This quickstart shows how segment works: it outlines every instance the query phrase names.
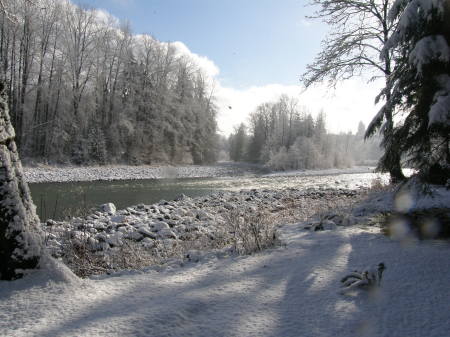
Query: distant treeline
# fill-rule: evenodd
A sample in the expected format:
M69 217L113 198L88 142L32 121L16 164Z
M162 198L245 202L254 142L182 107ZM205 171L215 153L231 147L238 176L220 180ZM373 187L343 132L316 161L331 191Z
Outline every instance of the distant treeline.
M128 26L120 24L102 12L73 5L70 1L40 0L1 0L5 10L0 12L0 79L6 84L11 118L17 134L17 142L22 156L40 161L69 162L78 164L124 162L135 164L161 162L187 162L202 163L215 161L217 139L216 130L216 112L211 91L203 74L192 62L167 43L162 43L148 35L132 35Z
M250 116L249 126L241 124L229 138L229 150L230 158L235 161L246 161L265 164L276 170L329 168L336 167L349 167L356 164L366 164L375 165L381 154L379 137L374 137L364 142L365 125L360 121L357 133L329 134L326 129L326 116L322 111L315 119L300 106L296 100L283 95L277 102L261 104Z

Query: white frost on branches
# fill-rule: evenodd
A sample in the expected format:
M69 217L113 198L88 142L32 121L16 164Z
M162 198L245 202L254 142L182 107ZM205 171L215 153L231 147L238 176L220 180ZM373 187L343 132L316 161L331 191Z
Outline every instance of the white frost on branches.
M437 80L440 85L442 89L437 92L434 97L433 103L428 113L429 117L429 126L436 124L450 124L450 76L446 74L438 76Z
M403 40L410 28L417 25L422 18L424 18L429 21L432 19L432 12L435 11L438 15L442 15L444 12L444 0L396 0L392 6L389 15L390 20L394 20L405 6L405 8L397 25L397 38Z
M392 22L402 10L402 8L405 8L399 20L395 33L390 38L388 42L384 47L389 49L398 45L402 41L407 40L412 28L416 27L423 19L430 21L433 16L433 12L440 16L444 13L444 0L396 0L392 6L388 16Z
M445 62L450 62L450 49L444 36L440 35L433 35L431 36L427 36L419 40L414 47L411 52L409 57L409 61L417 70L417 75L422 75L423 66L429 64L434 61Z

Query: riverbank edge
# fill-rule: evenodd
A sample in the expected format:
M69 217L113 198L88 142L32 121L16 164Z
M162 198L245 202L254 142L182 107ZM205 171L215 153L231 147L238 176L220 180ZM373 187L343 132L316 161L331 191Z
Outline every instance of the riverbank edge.
M365 166L356 166L351 168L337 169L311 170L303 170L280 172L272 172L267 167L255 164L237 163L224 162L215 165L203 166L192 165L188 166L134 166L124 165L102 166L65 166L61 167L51 166L35 166L37 167L24 166L24 173L26 181L33 184L44 183L82 182L97 181L145 180L152 179L173 179L196 178L211 178L245 176L252 176L256 175L265 177L290 176L303 176L326 175L344 174L365 173L373 172L374 168Z

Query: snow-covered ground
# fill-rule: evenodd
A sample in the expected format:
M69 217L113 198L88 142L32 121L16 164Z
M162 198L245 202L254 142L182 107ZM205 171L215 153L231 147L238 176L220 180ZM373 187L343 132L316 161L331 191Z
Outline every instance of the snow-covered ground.
M263 220L270 227L279 223L281 219L286 219L298 221L307 219L319 211L323 214L331 210L335 226L343 226L356 221L351 217L345 218L335 213L337 209L341 210L350 207L352 203L364 197L366 191L336 190L306 190L291 189L287 190L242 190L238 192L221 192L202 197L192 198L182 195L175 200L146 205L141 204L116 211L113 204L102 205L98 211L85 217L77 217L67 221L57 221L49 220L43 225L46 246L54 257L64 257L74 267L70 248L74 245L82 247L97 257L101 257L105 263L94 273L105 273L105 268L112 271L127 268L116 261L114 256L124 254L123 250L132 245L134 250L143 249L158 261L186 254L187 250L200 249L225 248L233 239L235 230L229 222L239 216L252 216ZM84 272L78 271L82 276Z
M58 277L43 270L22 280L11 282L0 282L0 336L252 336L326 336L445 337L450 330L449 312L450 248L448 242L428 241L404 246L379 234L377 230L354 227L322 232L304 231L300 225L285 225L282 229L282 236L285 246L252 256L223 258L207 256L199 262L129 273L82 281L74 279L61 270ZM348 271L384 261L387 267L380 288L373 293L361 290L345 295L339 294L339 281Z
M73 182L90 181L135 180L143 179L184 178L200 178L219 177L236 176L254 174L263 170L262 166L240 163L218 163L220 164L209 166L198 166L194 165L186 166L129 166L125 165L105 166L88 166L84 167L76 166L66 166L60 167L48 166L24 167L24 172L27 182L31 183L54 182Z
M250 256L227 255L226 251L199 253L198 259L171 260L166 265L150 267L140 271L128 271L81 280L76 277L64 266L53 260L47 262L44 268L20 280L12 282L0 281L0 336L16 337L35 336L292 336L324 337L328 336L447 337L450 330L449 310L450 296L450 243L444 240L414 240L405 232L395 240L382 235L379 227L365 225L361 219L381 211L444 207L450 205L450 190L431 188L434 197L417 195L413 185L409 192L402 190L394 199L392 191L379 191L354 207L347 216L355 220L323 231L306 230L311 221L281 225L281 246ZM359 289L342 294L339 280L352 270L364 270L369 265L376 265L382 261L386 266L381 285L371 291Z
M320 169L310 170L301 170L281 171L269 173L265 174L264 177L272 177L287 176L285 177L294 176L302 176L325 175L332 175L347 174L370 173L374 172L375 167L363 166L354 166L356 167L347 168L341 169L343 168Z
M209 166L124 166L96 166L82 167L74 166L58 167L48 166L24 167L24 172L27 182L32 183L55 182L68 182L128 180L176 178L199 178L230 177L260 174L268 171L263 166L241 163L218 163L220 164ZM301 171L275 172L263 175L263 177L281 177L298 176L329 175L367 173L373 173L373 167L352 167L354 168L342 169L316 170Z

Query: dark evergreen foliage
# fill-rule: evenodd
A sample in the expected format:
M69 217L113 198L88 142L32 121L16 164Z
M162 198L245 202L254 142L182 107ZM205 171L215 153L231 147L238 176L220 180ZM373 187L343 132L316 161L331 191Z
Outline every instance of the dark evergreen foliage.
M388 82L388 87L393 88L391 97L387 100L385 107L396 112L400 120L394 128L391 136L384 139L383 144L385 148L395 148L395 152L403 156L409 166L417 168L425 181L444 185L450 177L450 29L450 6L447 0L429 1L403 0L396 2L391 10L392 20L399 20L400 24L385 45L386 50L396 49L395 66ZM386 151L381 162L381 169L388 167L394 159L390 151Z
M40 260L42 243L40 234L39 219L36 215L35 210L27 184L24 179L22 169L14 139L15 133L10 121L3 83L0 83L0 280L9 280L20 278L27 270L36 268Z

